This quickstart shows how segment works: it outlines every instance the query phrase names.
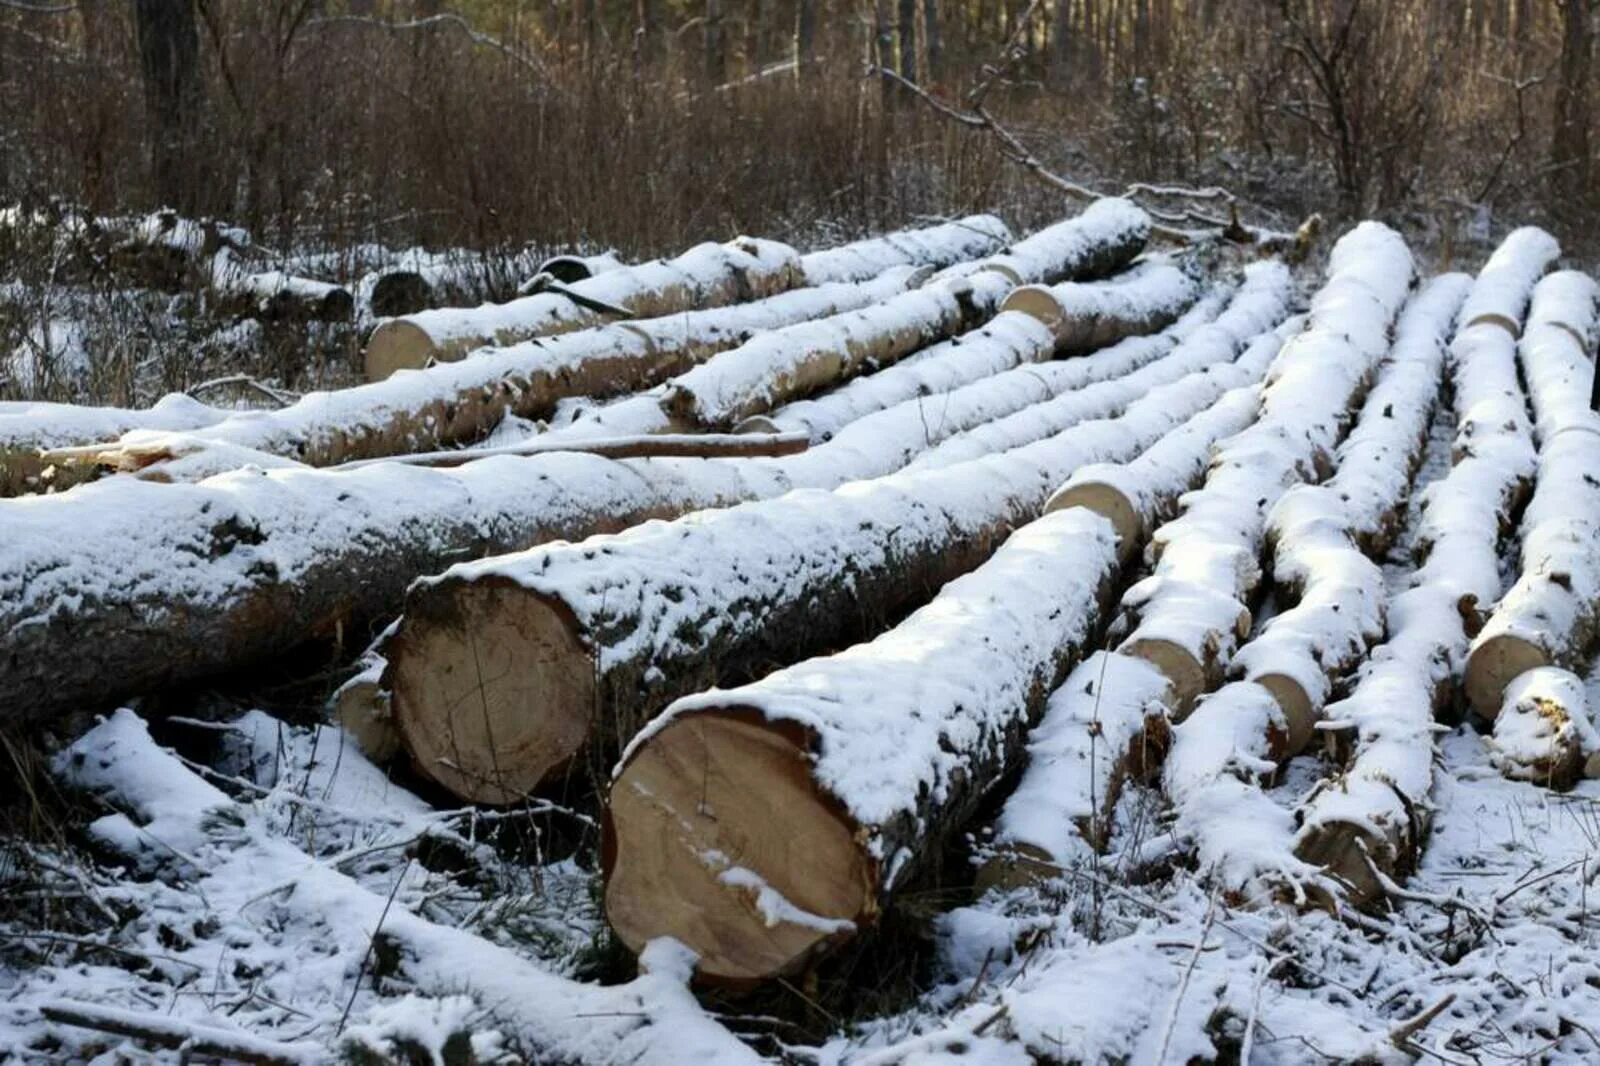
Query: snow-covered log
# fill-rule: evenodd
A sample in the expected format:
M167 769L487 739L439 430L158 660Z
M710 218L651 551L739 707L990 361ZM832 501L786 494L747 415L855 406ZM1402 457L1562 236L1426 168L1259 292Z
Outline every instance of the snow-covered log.
M1460 315L1463 330L1482 324L1496 324L1514 338L1518 337L1534 286L1556 261L1560 253L1560 245L1552 236L1537 227L1522 227L1508 235L1479 273Z
M1249 265L1244 272L1244 281L1216 321L1198 329L1181 333L1179 344L1162 361L1168 368L1185 372L1232 361L1247 342L1271 346L1270 358L1284 341L1283 334L1274 335L1273 325L1282 320L1292 295L1292 279L1287 268L1277 261ZM933 446L911 463L912 468L942 466L991 452L1014 448L1048 436L1059 429L1059 412L1071 410L1081 398L1069 393L973 428ZM1020 373L1040 373L1043 368L1031 368ZM1259 352L1248 361L1262 357ZM1137 339L1122 343L1137 344Z
M1513 677L1540 666L1577 667L1600 635L1600 438L1600 415L1589 409L1581 385L1593 371L1597 286L1587 276L1573 272L1552 274L1538 285L1518 352L1537 423L1538 452L1536 489L1522 521L1521 573L1473 643L1464 679L1465 694L1478 716L1492 720Z
M470 442L486 436L507 414L529 419L548 419L561 399L577 395L603 398L654 384L708 357L743 343L751 334L862 308L904 292L916 268L899 266L865 283L831 283L732 306L593 328L479 353L468 360L399 373L385 380L348 389L310 394L276 412L217 413L203 431L169 435L145 431L98 450L99 462L116 469L145 470L206 447L232 446L322 466ZM114 433L91 437L80 432L39 441L43 448L111 439ZM129 425L128 429L185 431L193 426L157 423ZM168 480L193 480L171 470Z
M1260 582L1267 512L1293 484L1317 478L1331 466L1333 453L1388 346L1390 327L1409 290L1414 273L1409 252L1397 234L1378 223L1363 223L1340 239L1330 258L1328 282L1313 299L1305 331L1287 343L1263 394L1261 417L1248 429L1221 445L1203 487L1183 498L1183 514L1155 531L1150 549L1157 561L1152 575L1129 590L1123 601L1132 632L1123 649L1153 662L1174 685L1174 712L1181 719L1198 695L1215 687L1251 624L1249 603Z
M1026 270L1023 281L1062 274L1072 278L1095 276L1129 259L1143 243L1121 212L1089 212L1046 229L1031 239L1039 243L1032 255L1012 260L1016 267L986 269L937 279L917 291L857 314L849 320L787 338L760 337L683 374L670 383L661 402L670 416L703 427L726 427L869 370L888 366L932 342L980 324L993 316L1017 282L1016 272ZM1195 282L1172 266L1152 266L1137 271L1125 282L1093 286L1089 291L1104 293L1094 302L1123 328L1108 325L1102 345L1139 332L1153 332L1172 322L1195 297Z
M1119 571L1112 529L1104 519L1080 508L1047 515L1015 532L983 567L946 585L932 602L871 642L770 674L756 683L680 699L629 747L613 782L607 819L605 911L621 942L637 952L656 937L671 936L697 953L697 975L712 981L753 982L789 975L874 922L889 895L970 818L991 786L1017 761L1028 726L1067 670L1091 646Z
M230 417L234 412L208 406L183 393L173 393L146 409L85 406L60 403L11 403L0 405L0 496L14 496L42 488L41 477L53 463L40 453L51 449L113 439L132 430L190 430L212 425Z
M813 286L834 282L857 282L870 279L893 267L904 265L946 268L954 264L976 260L996 252L1014 239L1009 228L999 217L991 215L972 215L927 227L902 230L803 255L800 261L805 284Z
M1453 699L1480 610L1498 597L1502 587L1498 549L1531 474L1534 459L1522 392L1515 375L1513 331L1490 319L1459 328L1446 362L1457 412L1456 460L1448 475L1428 487L1413 543L1423 561L1406 589L1388 603L1388 640L1372 650L1349 696L1327 706L1329 722L1352 734L1352 755L1343 772L1320 783L1298 812L1300 827L1293 840L1296 855L1329 874L1358 906L1384 897L1384 878L1402 879L1414 867L1430 820L1429 796L1433 780L1435 713ZM1460 320L1473 304L1470 292Z
M1583 679L1561 667L1537 667L1516 677L1506 687L1503 705L1495 719L1491 743L1492 759L1506 776L1562 790L1571 788L1581 777L1600 775L1600 736L1593 723Z
M1054 286L1027 285L1014 290L1006 299L1002 309L1020 311L1045 322L1055 337L1059 354L1076 354L1113 343L1126 337L1154 332L1174 320L1196 296L1194 281L1177 267L1151 264L1121 284L1092 285L1068 281Z
M476 308L434 309L380 323L369 339L365 356L366 376L373 381L383 380L398 370L462 358L467 352L484 345L504 346L533 338L585 328L618 316L651 317L747 301L790 289L804 282L798 256L791 247L775 242L743 237L721 245L706 242L669 261L659 260L604 273L555 292L540 293L501 304L485 304Z
M827 488L896 470L929 443L927 422L914 401L875 415L826 444L779 460L613 459L567 453L486 459L448 470L386 464L345 472L295 468L242 470L194 484L159 485L133 479L111 479L56 496L3 503L8 566L0 570L0 696L31 716L208 674L273 654L396 608L410 579L460 558L520 550L552 539L571 540L702 509L775 496L801 485ZM997 392L1004 411L1051 395L1037 380L1020 402L1018 382L992 380L952 393L952 432L993 416ZM1159 361L1140 380L1101 381L1063 421L1107 417L1163 379ZM1075 388L1099 373L1145 360L1112 349L1081 360L1030 368L1059 375L1058 387Z
M1055 356L1053 338L1039 323L1026 316L1001 314L994 320L995 329L1011 323L1033 322L1044 343L1028 345L974 344L966 337L935 345L897 364L849 382L819 397L791 402L766 415L751 417L737 427L740 432L807 432L815 443L826 440L848 423L906 400L921 398L931 407L944 401L934 400L963 386L1023 365L1047 361ZM1171 328L1149 339L1161 338L1169 346L1218 316L1232 291L1228 285L1214 284Z
M588 742L604 758L671 699L716 680L855 635L865 621L887 617L984 559L1008 530L1036 515L1051 489L1082 462L1126 460L1227 389L1258 380L1278 346L1265 343L1228 366L1229 348L1186 375L1183 361L1170 355L1128 375L1069 393L1076 410L1056 409L1054 434L1003 454L851 483L831 493L798 491L774 500L649 526L585 544L544 546L515 556L462 564L413 588L400 630L388 651L394 712L414 762L441 783L475 802L511 802L565 767ZM786 482L832 488L843 470L865 470L926 445L925 419L895 407L865 419L783 466ZM461 692L470 688L480 714L460 714Z
M1109 274L1132 261L1143 250L1151 233L1151 220L1144 210L1130 201L1118 198L1099 198L1068 222L1047 227L1016 242L1000 253L976 262L958 263L946 268L935 280L993 271L1007 275L1014 285L1035 283L1053 284L1075 278Z
M354 297L349 290L341 286L276 270L259 271L239 261L225 246L212 257L210 268L210 285L213 296L221 308L240 317L251 317L274 321L305 321L344 322L353 318L355 309Z

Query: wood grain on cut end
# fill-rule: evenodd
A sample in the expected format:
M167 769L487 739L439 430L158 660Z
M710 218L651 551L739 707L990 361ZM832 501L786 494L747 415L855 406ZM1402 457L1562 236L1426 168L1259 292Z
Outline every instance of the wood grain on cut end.
M1205 666L1186 649L1174 641L1161 638L1142 638L1123 645L1120 650L1124 653L1147 661L1162 673L1171 687L1173 722L1180 722L1189 714L1199 696L1208 690L1210 686Z
M1282 753L1274 752L1275 762L1289 758L1306 750L1315 734L1315 728L1319 715L1309 696L1299 682L1283 673L1267 673L1251 678L1270 693L1285 717L1287 724Z
M1002 305L1002 311L1018 311L1041 322L1058 338L1065 334L1066 313L1061 304L1047 286L1037 285L1024 285L1015 289L1007 296Z
M1107 519L1112 525L1117 537L1118 560L1126 564L1142 544L1144 522L1139 510L1123 491L1106 483L1088 481L1068 486L1056 493L1048 502L1045 509L1046 513L1073 507L1083 507Z
M392 713L403 743L419 771L468 801L491 804L516 803L565 768L584 747L592 727L597 699L593 655L575 636L576 628L565 608L509 581L478 580L440 584L413 599L401 628L388 650L390 664L384 680L391 692Z
M448 358L426 331L412 322L401 318L379 324L369 338L364 357L364 372L368 381L382 381L400 369L423 369L431 358L444 360Z
M680 717L640 747L612 784L607 824L605 905L610 923L624 944L637 953L654 937L672 936L698 953L701 979L737 985L794 973L835 938L872 919L877 908L876 865L864 851L848 818L812 781L804 737L795 728L767 723L745 713L702 713Z
M1532 642L1510 634L1493 636L1474 649L1469 657L1463 680L1463 691L1475 714L1484 721L1493 721L1499 714L1507 684L1526 671L1550 665L1549 657L1542 648Z

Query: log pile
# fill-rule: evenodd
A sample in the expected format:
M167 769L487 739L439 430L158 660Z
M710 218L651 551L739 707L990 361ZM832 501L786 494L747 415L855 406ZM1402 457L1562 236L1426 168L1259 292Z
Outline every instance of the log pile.
M1287 295L1286 276L1269 270L1237 300L1239 312L1184 350L1118 377L1033 405L1045 429L1022 446L874 480L884 456L911 455L927 444L926 421L915 409L882 411L786 464L787 483L839 487L841 470L869 471L832 492L810 491L581 544L539 547L520 556L463 564L413 589L399 630L388 646L393 712L415 764L457 794L482 802L511 802L558 774L591 742L603 760L672 698L778 657L846 639L872 618L884 618L984 559L1009 529L1036 514L1049 492L1078 462L1119 458L1146 445L1226 389L1261 374L1277 345L1254 345L1237 365L1228 362L1267 315L1262 288L1275 292L1279 313ZM461 693L469 688L485 713L459 714ZM975 394L1005 382L997 379L966 387ZM1073 370L1099 357L1039 369ZM974 479L991 482L983 494L971 494Z

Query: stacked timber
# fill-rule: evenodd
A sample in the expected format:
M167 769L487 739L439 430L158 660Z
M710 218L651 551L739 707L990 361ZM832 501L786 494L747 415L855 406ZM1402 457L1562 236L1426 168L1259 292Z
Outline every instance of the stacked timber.
M1413 542L1423 560L1407 588L1388 605L1388 640L1374 649L1347 697L1328 706L1329 722L1354 735L1343 771L1324 780L1302 806L1294 846L1296 855L1333 879L1346 899L1361 906L1386 897L1386 883L1406 876L1416 862L1430 819L1429 796L1433 780L1435 712L1453 699L1481 606L1493 602L1502 587L1497 550L1534 470L1534 456L1525 398L1516 378L1515 338L1536 282L1558 254L1554 240L1537 230L1520 230L1494 253L1468 295L1446 361L1458 419L1453 468L1428 488ZM1494 313L1474 310L1497 305Z
M1230 364L1248 339L1281 315L1288 293L1287 272L1263 265L1236 301L1238 308L1166 356L1127 374L1037 404L1039 433L1022 447L823 491L807 491L573 545L549 545L515 556L463 564L412 589L400 628L386 647L391 662L385 681L398 727L417 767L461 796L481 802L511 802L560 774L588 744L604 760L670 699L788 654L845 639L983 560L1010 528L1036 515L1050 490L1079 462L1115 458L1140 449L1227 388L1259 376L1280 342L1274 333ZM821 478L927 444L927 421L913 401L866 418L786 465L790 481L826 485ZM978 382L951 396L959 416L962 392L1006 394L1005 381ZM476 692L477 715L459 714L461 692ZM969 486L976 480L988 485L973 504ZM1035 367L1008 372L1031 380ZM1036 368L1068 371L1073 363Z
M1580 668L1600 633L1600 436L1600 415L1589 409L1583 387L1593 372L1597 327L1596 312L1597 286L1588 276L1571 271L1550 274L1537 286L1518 352L1533 408L1538 452L1535 491L1523 518L1520 575L1473 641L1465 676L1465 692L1476 714L1491 721L1499 711L1506 686L1520 673L1540 667Z
M431 361L452 361L483 345L499 346L596 325L615 318L645 318L751 300L797 286L865 281L893 265L946 266L996 249L1011 236L1003 223L991 216L976 216L915 233L898 234L804 257L775 242L741 238L724 245L702 244L676 258L605 271L551 291L534 293L505 304L486 304L473 309L436 309L385 321L372 334L365 354L368 380L380 380L403 368L419 368Z

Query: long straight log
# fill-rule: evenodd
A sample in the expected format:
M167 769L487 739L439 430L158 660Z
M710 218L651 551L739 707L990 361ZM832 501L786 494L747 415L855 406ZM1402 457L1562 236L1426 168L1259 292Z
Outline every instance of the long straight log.
M928 424L914 401L863 420L863 429L798 455L772 460L614 459L570 454L489 458L444 471L387 464L347 473L304 469L243 470L194 484L156 485L134 479L112 479L56 496L1 502L8 565L0 570L0 702L8 712L29 718L208 675L286 651L309 639L331 637L399 607L408 581L459 559L519 550L550 540L570 540L701 509L779 495L799 485L831 488L849 480L891 472L929 445ZM1043 383L996 380L969 385L971 396L952 395L952 432L1053 394ZM1136 355L1114 349L1085 359L1037 367L1059 389L1074 388L1159 355L1130 344ZM1026 316L1002 315L972 343L1050 345L1050 335ZM1126 385L1108 390L1111 410L1134 399ZM1087 404L1063 419L1100 416Z
M1536 487L1523 521L1520 575L1473 642L1466 669L1464 690L1476 714L1490 720L1498 712L1506 686L1520 673L1540 666L1578 667L1600 634L1600 488L1595 476L1600 465L1600 417L1585 404L1581 384L1592 371L1597 330L1596 300L1600 293L1593 280L1574 271L1549 275L1535 288L1528 324L1517 351L1534 409L1539 446Z
M42 451L113 438L134 430L190 430L212 425L230 417L234 412L205 405L183 393L173 393L146 409L83 406L57 403L17 403L0 405L0 498L20 495L47 487L43 474L54 464Z
M1278 345L1255 345L1240 364L1228 365L1242 337L1226 346L1198 346L1206 357L1196 367L1174 354L1127 375L1068 394L1076 409L1055 409L1054 433L1007 453L848 485L830 494L807 492L577 545L552 545L502 559L462 565L413 589L401 627L386 649L391 664L385 679L401 734L418 768L458 794L480 802L510 803L560 773L587 743L603 760L672 697L783 656L845 638L982 560L1009 528L1035 515L1048 490L1080 462L1127 457L1226 388L1261 374ZM857 443L849 429L790 464L790 474L805 479L803 467L836 469ZM881 447L885 441L864 424L896 419L914 439L927 423L914 412L891 410L863 420L862 438ZM477 714L460 714L462 693L471 690ZM988 486L969 506L971 481Z
M1297 857L1325 871L1351 903L1364 905L1384 898L1384 878L1403 879L1415 866L1430 819L1428 797L1433 781L1435 712L1453 700L1470 637L1482 606L1494 601L1502 588L1498 550L1532 473L1534 458L1523 393L1516 382L1513 339L1533 284L1547 263L1538 237L1523 232L1498 249L1480 279L1501 288L1510 264L1533 262L1516 269L1524 292L1510 331L1498 320L1469 322L1470 294L1449 352L1448 369L1457 412L1456 461L1445 478L1429 487L1413 544L1423 560L1408 589L1390 600L1388 641L1374 649L1349 696L1328 706L1329 720L1353 733L1352 755L1343 773L1324 780L1302 806L1294 846Z
M872 369L888 366L928 343L988 317L1016 284L1060 276L1079 278L1106 274L1129 262L1144 247L1150 224L1143 212L1119 201L1102 201L1076 217L1027 238L1031 254L985 260L971 273L935 279L906 303L901 315L880 325L868 320L863 327L804 339L761 338L683 374L669 384L661 402L665 411L676 419L707 428L729 428L741 420ZM1173 320L1195 298L1194 283L1174 268L1156 268L1104 292L1138 294L1118 302L1120 330L1108 326L1100 346L1139 332L1153 332ZM1134 307L1147 312L1135 317ZM1163 320L1159 309L1171 312Z
M753 684L680 699L629 747L612 787L605 825L605 901L608 920L622 942L636 952L657 937L672 936L697 953L696 975L714 982L752 983L790 975L875 922L892 892L974 814L985 793L1016 761L1028 726L1067 670L1092 644L1119 571L1113 530L1104 519L1081 508L1052 513L1020 529L979 569L946 585L930 604L870 643L778 671Z

